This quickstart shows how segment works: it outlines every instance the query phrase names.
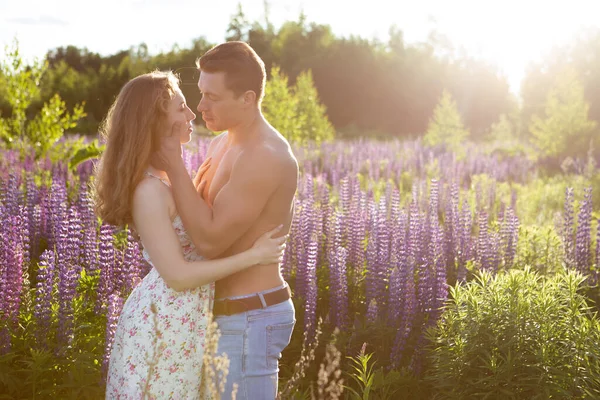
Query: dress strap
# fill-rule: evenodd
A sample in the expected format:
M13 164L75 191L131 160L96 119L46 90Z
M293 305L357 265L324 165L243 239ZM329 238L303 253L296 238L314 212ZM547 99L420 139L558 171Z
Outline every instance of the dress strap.
M148 176L153 177L159 180L163 183L169 187L170 187L170 183L164 179L151 173L147 171L145 171L145 174Z

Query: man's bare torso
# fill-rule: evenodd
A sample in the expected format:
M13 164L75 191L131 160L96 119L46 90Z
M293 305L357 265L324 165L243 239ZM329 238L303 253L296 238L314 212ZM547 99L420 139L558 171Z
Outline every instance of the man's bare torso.
M275 190L268 200L260 215L247 231L226 250L219 258L235 254L248 249L262 233L280 224L284 224L281 234L288 233L293 215L293 199L297 188L298 168L297 163L286 141L277 133L270 130L260 142L229 145L226 132L215 139L206 157L212 157L211 165L202 178L206 182L202 195L209 205L213 204L219 192L226 186L230 179L233 167L240 154L245 151L252 151L253 146L270 146L276 149L277 156L273 161L277 167L282 169L281 182L277 183ZM257 265L230 276L217 282L215 296L219 298L246 294L272 288L282 284L283 280L280 273L279 265Z

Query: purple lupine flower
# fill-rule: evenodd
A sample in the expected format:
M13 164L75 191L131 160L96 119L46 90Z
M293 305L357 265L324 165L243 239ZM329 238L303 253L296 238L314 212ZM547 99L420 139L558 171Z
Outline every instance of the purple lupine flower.
M327 246L330 244L328 236L327 236L330 231L330 225L332 220L332 216L334 212L334 208L330 202L330 193L329 189L327 185L320 180L318 186L319 202L321 213L321 221L320 231L325 234L323 238L325 242L325 248L326 250L321 256L322 259L319 260L319 264L322 264L326 262L325 258L328 256Z
M35 258L38 256L37 251L39 238L38 229L38 223L36 219L36 205L38 202L37 196L38 192L33 177L28 174L26 180L26 207L28 218L26 219L27 231L27 235L29 239L29 244L28 248L31 258Z
M376 298L373 298L367 303L368 305L366 313L366 323L372 325L376 323L379 312L379 309Z
M304 310L305 311L304 318L304 325L309 337L313 336L316 329L316 315L317 297L316 266L318 246L316 241L312 240L308 246L307 252L308 258L307 256L306 272L304 277L306 281L303 286L306 288Z
M100 278L98 286L98 294L96 308L96 312L105 312L109 297L114 291L115 250L113 240L113 227L110 225L102 223L100 230L99 257Z
M124 287L121 289L123 294L128 295L137 285L141 280L141 253L139 243L134 237L131 231L128 231L127 248L124 253L123 268L125 276Z
M22 297L24 268L23 267L23 257L22 228L23 224L20 215L13 215L7 214L7 208L5 205L3 213L3 222L5 229L1 238L4 245L0 262L0 275L2 302L0 305L0 330L0 353L5 354L10 351L11 345L11 338L10 331L17 325Z
M575 263L577 270L586 276L589 274L591 263L591 232L592 210L592 191L591 186L585 189L584 199L580 207L576 235L575 258Z
M112 346L114 341L114 337L118 323L119 316L121 313L124 303L122 298L118 294L114 293L109 296L108 300L107 321L105 333L105 349L102 367L104 376L106 375L112 351Z
M339 194L339 200L341 209L348 213L351 207L351 185L352 183L349 177L345 177L340 183Z
M414 266L413 272L419 270L417 290L418 296L419 310L423 311L427 308L426 299L426 293L429 289L428 282L425 275L420 269L427 265L422 258L423 249L422 248L424 244L422 232L424 228L422 220L424 219L418 208L418 205L413 201L409 207L409 231L408 236L410 239L408 251L409 258Z
M565 263L567 268L575 268L575 247L574 232L575 228L574 219L574 208L573 201L574 203L573 188L567 188L566 191L564 208L562 230L561 234L563 242L565 258Z
M379 226L377 222L377 217L373 216L370 220L369 229L369 235L367 245L366 259L367 263L367 270L365 276L365 302L367 307L370 307L373 300L377 300L379 295L378 290L378 285L381 278L378 255L377 230ZM371 203L371 213L376 214L377 212Z
M352 213L349 218L344 220L344 226L350 226L350 244L348 262L349 267L348 272L350 290L352 290L352 296L356 295L366 264L366 252L365 243L367 228L367 199L365 193L359 190L356 194L355 200L352 204Z
M68 245L70 261L74 269L74 273L79 276L83 267L84 257L83 253L84 247L83 248L84 239L83 222L77 209L73 207L74 208L69 209L68 218Z
M402 290L404 283L402 280L401 270L397 267L394 267L390 275L388 296L388 324L391 326L396 327L399 321L402 310L402 294L403 296Z
M18 228L20 235L19 241L20 240L22 247L22 257L23 267L24 271L27 271L30 265L31 259L31 245L30 247L31 239L28 223L30 219L29 214L29 209L26 207L21 207L21 212L20 225Z
M317 238L313 238L313 228L312 224L314 220L313 216L314 211L312 198L305 198L302 202L299 219L299 234L297 238L297 243L296 247L298 264L297 263L296 282L296 294L300 297L305 297L307 289L305 285L307 281L307 266L309 262L308 248L311 241ZM317 260L315 258L315 268ZM318 250L318 242L316 244Z
M457 281L465 281L467 272L466 267L467 262L472 259L472 250L473 246L471 237L472 221L471 209L467 200L464 200L460 220L460 233L458 238L459 244L459 263L457 269Z
M349 262L355 271L363 271L365 260L365 253L364 242L366 234L366 228L364 215L366 207L366 200L363 194L359 191L354 198L354 201L351 203L349 215L344 220L343 229L348 231L350 245L349 252Z
M594 272L590 275L590 285L595 286L593 285L597 285L600 281L600 219L598 219L597 222L597 229L596 252L596 262L595 264L596 268Z
M483 211L479 211L479 231L477 245L477 251L478 261L482 270L491 270L492 266L491 267L492 260L489 259L490 251L489 247L490 243L488 228L488 219L487 212Z
M449 201L446 201L445 222L444 226L445 232L445 247L444 251L447 264L446 266L449 277L453 282L457 277L457 263L459 263L459 252L460 254L459 239L460 228L459 221L459 191L457 183L452 183Z
M60 174L55 173L53 179L49 196L49 201L46 205L48 208L49 221L48 232L48 246L53 247L56 243L56 239L60 231L62 222L67 218L67 198L66 185L65 181L60 178Z
M297 196L294 200L294 213L291 224L290 233L290 243L289 247L290 255L290 266L289 264L290 277L294 269L298 270L298 266L300 265L301 259L300 257L304 254L301 249L303 245L302 241L301 232L301 227L300 223L301 219L302 203L301 201Z
M434 302L432 318L435 321L441 313L442 307L447 299L448 291L446 269L446 261L444 257L443 246L444 241L442 229L438 224L435 228L433 243L433 253L434 261L433 268L435 269L434 286L434 299L433 297Z
M391 356L392 365L397 368L402 361L406 343L411 333L414 320L418 308L414 279L414 257L409 257L411 258L406 260L401 270L406 271L405 276L403 292L403 306L400 320L400 324L395 338Z
M337 250L342 244L341 226L342 217L341 211L337 211L332 214L328 223L328 229L326 232L326 240L325 255L327 258L327 262L330 268L335 268L338 259ZM331 269L330 272L331 275Z
M296 255L300 251L296 249L297 240L295 239L299 236L298 227L298 213L294 213L291 223L290 230L288 238L284 252L283 258L281 266L281 271L283 279L287 282L289 282L292 275L294 265L297 265L297 260ZM297 203L297 199L293 201ZM295 287L295 289L295 295L297 292ZM297 207L297 204L293 206Z
M380 310L384 310L386 306L386 288L391 272L390 253L390 249L392 237L390 230L390 223L387 218L387 204L385 198L381 198L377 215L377 226L376 230L377 240L377 270L378 278L374 283L376 295L377 303Z
M518 237L518 232L519 222L518 218L509 206L504 213L504 218L501 229L501 240L504 258L503 262L506 269L510 268L513 264L516 253Z
M1 201L4 207L5 213L8 215L18 215L19 211L19 198L20 194L19 187L19 179L15 173L11 172L9 175L9 178L1 192L2 196Z
M348 325L349 320L348 315L348 291L346 265L348 251L342 247L338 247L335 251L336 256L334 262L330 268L330 286L331 300L333 315L333 322L342 332Z
M491 271L497 272L500 264L502 260L501 247L501 236L497 232L493 231L488 233L488 244L487 248L488 252L487 258L489 261L489 267Z
M53 292L55 273L55 255L54 251L48 249L41 254L37 272L36 294L34 308L34 318L36 325L36 337L38 348L48 349L49 331L51 323L53 296Z
M57 253L57 263L59 272L58 293L59 308L58 323L58 332L57 339L59 351L64 351L70 344L73 339L73 300L75 296L79 270L76 264L79 258L80 236L81 226L79 222L79 218L75 209L70 208L68 218L63 221L56 243Z
M40 210L38 211L39 217L36 221L39 221L39 225L38 229L39 235L39 239L44 238L47 240L49 236L49 228L50 212L51 212L49 204L50 198L46 187L42 186L39 190L38 199L39 197L39 203L35 208Z

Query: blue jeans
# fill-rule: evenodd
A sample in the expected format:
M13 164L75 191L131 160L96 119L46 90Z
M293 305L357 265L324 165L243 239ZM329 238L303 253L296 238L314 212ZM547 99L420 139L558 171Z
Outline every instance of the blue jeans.
M289 344L295 323L295 311L290 298L283 302L260 309L245 312L228 316L224 315L214 317L221 333L219 341L217 355L227 354L230 362L223 400L230 400L234 382L238 385L236 400L267 400L276 399L278 384L279 361L283 349ZM267 293L285 286L279 286L259 293ZM247 297L252 295L229 297L229 299L235 299Z

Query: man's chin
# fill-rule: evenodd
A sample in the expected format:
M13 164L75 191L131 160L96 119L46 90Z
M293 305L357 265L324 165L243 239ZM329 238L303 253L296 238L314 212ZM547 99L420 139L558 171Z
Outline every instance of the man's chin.
M205 121L206 128L211 131L214 132L218 132L224 130L219 126L213 122L212 121L208 122Z

